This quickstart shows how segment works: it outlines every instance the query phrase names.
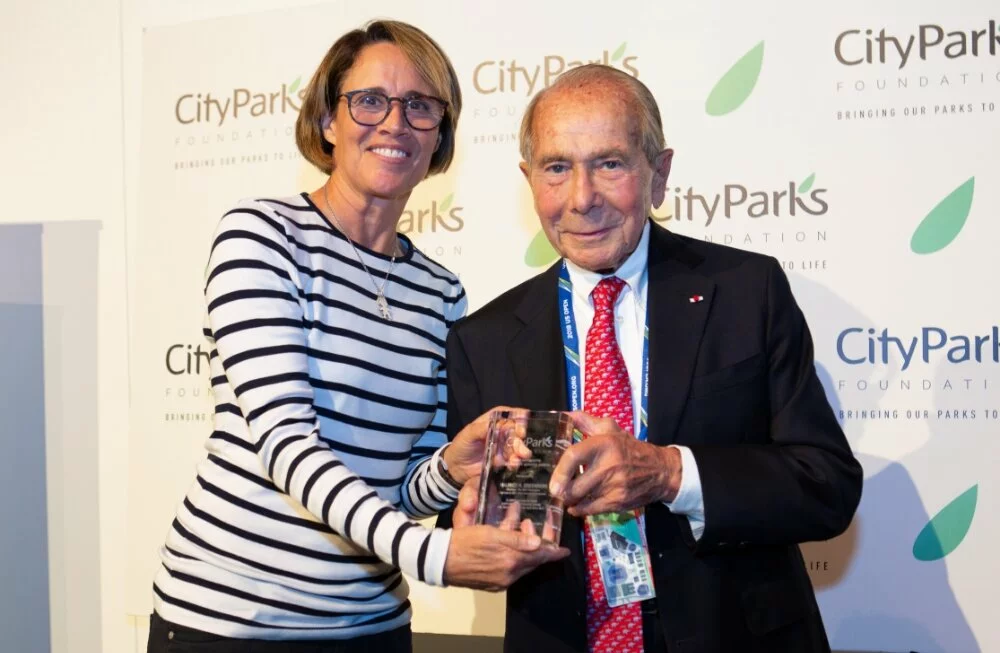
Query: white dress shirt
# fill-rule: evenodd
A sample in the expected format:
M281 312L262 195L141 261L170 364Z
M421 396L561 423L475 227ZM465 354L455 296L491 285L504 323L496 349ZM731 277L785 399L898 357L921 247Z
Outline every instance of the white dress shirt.
M626 283L614 308L616 338L626 364L631 386L634 421L634 433L639 434L641 404L643 337L645 328L648 291L648 248L650 227L647 221L636 249L614 273ZM680 489L674 501L664 503L673 513L687 516L695 539L699 539L704 529L704 508L701 484L696 461L690 449L684 446L671 445L680 452L682 463L682 477ZM566 263L573 292L573 308L580 345L580 386L586 389L585 364L586 337L595 316L591 293L604 275L581 268L567 259ZM670 392L669 388L650 388L651 397L660 392ZM587 409L584 392L583 410Z

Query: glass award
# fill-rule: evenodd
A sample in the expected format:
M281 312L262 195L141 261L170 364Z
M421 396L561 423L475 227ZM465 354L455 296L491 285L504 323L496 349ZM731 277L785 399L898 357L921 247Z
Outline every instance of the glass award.
M535 533L548 543L559 544L564 509L562 500L551 496L548 490L550 478L561 455L572 444L574 428L568 413L553 411L507 410L494 412L489 425L480 486L476 523Z

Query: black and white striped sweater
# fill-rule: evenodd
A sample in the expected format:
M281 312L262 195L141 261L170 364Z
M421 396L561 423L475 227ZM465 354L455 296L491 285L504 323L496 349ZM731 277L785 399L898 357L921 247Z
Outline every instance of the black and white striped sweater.
M407 584L401 573L440 586L451 531L430 530L413 521L451 505L458 493L437 473L436 459L445 441L446 383L443 352L448 329L468 308L460 280L401 238L407 254L396 260L385 288L393 320L380 317L372 283L345 237L330 226L306 194L290 198L243 201L221 219L207 269L205 334L211 345L211 375L216 407L213 432L206 445L209 453L177 514L161 552L162 566L154 581L154 608L165 620L229 637L279 639L345 638L392 629L410 621ZM389 257L358 248L376 282L381 283L389 267Z

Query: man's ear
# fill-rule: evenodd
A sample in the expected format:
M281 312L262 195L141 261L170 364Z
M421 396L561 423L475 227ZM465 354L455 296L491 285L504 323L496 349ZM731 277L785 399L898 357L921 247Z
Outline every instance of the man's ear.
M653 207L657 208L665 201L666 190L674 152L672 149L667 148L660 152L654 161L653 168L653 177L651 181L651 198Z
M526 180L530 180L529 177L529 167L527 162L522 161L519 163L519 167Z

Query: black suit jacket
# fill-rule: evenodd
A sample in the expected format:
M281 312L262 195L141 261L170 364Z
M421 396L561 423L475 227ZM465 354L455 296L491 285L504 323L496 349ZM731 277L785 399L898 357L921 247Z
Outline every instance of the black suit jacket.
M653 223L649 245L648 321L650 332L650 392L648 410L648 440L655 445L680 444L693 450L703 489L706 525L702 538L695 542L686 516L672 514L662 503L647 506L647 535L652 558L658 613L671 652L829 652L813 591L797 543L834 537L847 528L861 496L862 472L832 412L814 369L811 336L779 264L772 258L672 234ZM565 366L557 307L557 282L560 263L511 290L456 325L448 337L449 435L453 437L462 427L493 406L502 404L537 409L567 409ZM518 581L508 591L505 651L586 652L584 568L580 520L565 516L561 543L573 552L567 560L543 566Z

